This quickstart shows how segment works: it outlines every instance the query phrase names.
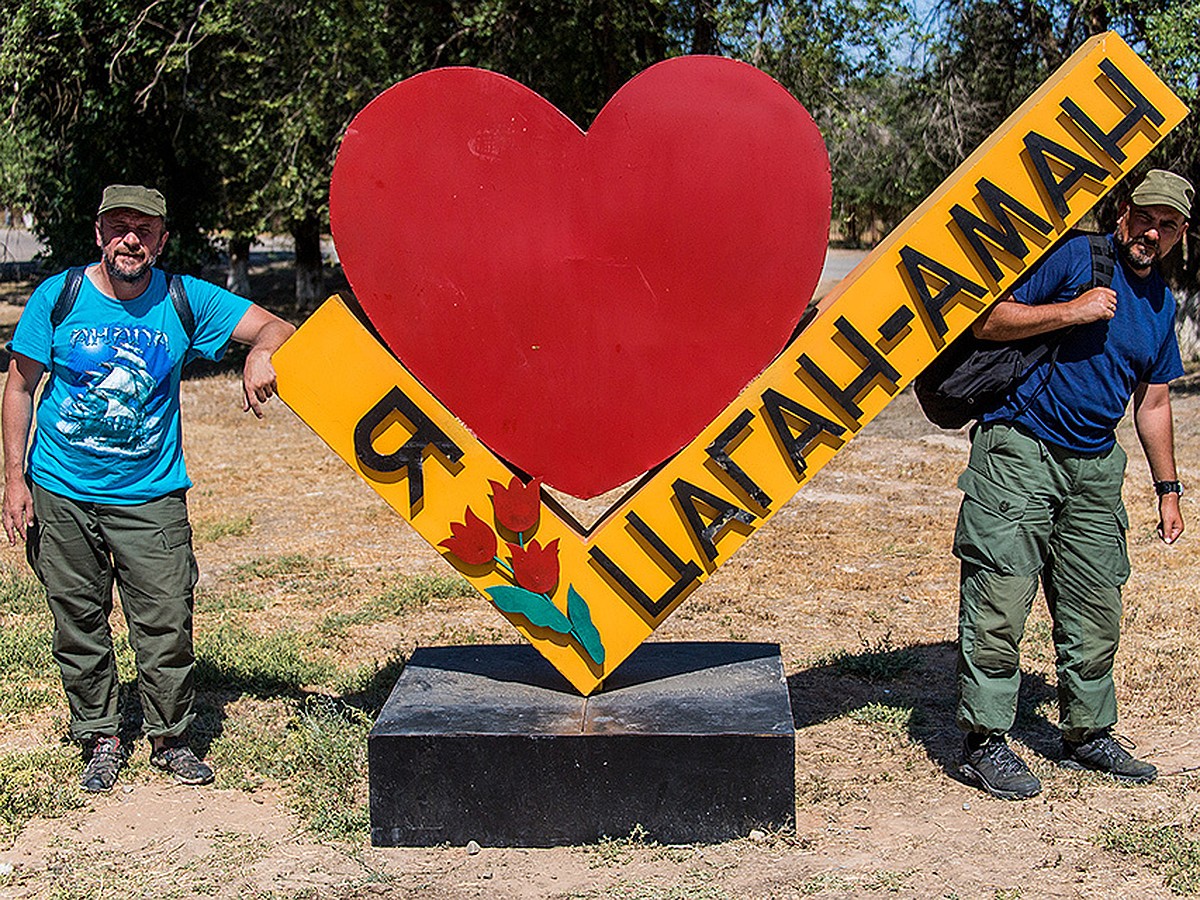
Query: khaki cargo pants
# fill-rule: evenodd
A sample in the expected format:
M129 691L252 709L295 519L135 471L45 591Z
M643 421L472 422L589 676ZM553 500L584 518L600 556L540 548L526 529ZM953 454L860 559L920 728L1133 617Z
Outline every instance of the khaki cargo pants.
M958 481L964 493L954 540L954 553L961 561L957 722L964 731L1006 733L1015 721L1020 675L1019 647L1040 577L1052 619L1061 731L1068 740L1077 740L1116 723L1117 713L1112 671L1119 638L1121 588L1130 574L1126 543L1127 515L1120 496L1127 456L1118 445L1098 456L1083 456L1045 445L1022 430L996 422L974 430L969 466Z
M185 499L181 493L134 505L109 505L79 502L48 492L35 484L32 488L36 521L26 544L29 563L45 587L54 622L53 655L58 663L70 710L70 732L76 740L118 733L118 678L109 619L113 606L113 583L118 585L138 673L138 684L146 736L176 737L185 733L194 716L192 620L193 590L199 574L193 552Z

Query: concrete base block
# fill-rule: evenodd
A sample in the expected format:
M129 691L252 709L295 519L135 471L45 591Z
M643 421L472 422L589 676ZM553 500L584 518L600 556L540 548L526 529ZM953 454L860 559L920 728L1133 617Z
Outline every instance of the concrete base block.
M651 839L666 843L718 841L745 835L753 828L778 828L794 822L795 766L794 725L778 646L771 643L643 643L594 696L582 698L530 645L421 648L413 654L369 736L369 774L372 841L377 846L463 845L472 839L485 846L551 846L627 836L639 825Z

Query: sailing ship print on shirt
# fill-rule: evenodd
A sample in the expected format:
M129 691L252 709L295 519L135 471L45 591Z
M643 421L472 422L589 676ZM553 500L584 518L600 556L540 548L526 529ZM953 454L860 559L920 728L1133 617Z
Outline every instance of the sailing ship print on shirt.
M96 454L140 458L153 454L162 442L161 418L167 410L171 367L168 336L160 331L139 327L76 328L70 335L71 348L67 360L70 384L69 396L60 407L56 429L71 443Z

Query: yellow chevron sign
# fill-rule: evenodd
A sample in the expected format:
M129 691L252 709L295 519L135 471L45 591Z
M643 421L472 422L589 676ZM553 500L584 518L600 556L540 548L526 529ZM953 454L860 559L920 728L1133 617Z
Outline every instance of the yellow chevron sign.
M757 379L682 451L660 466L586 535L537 490L525 484L409 374L336 296L325 303L274 356L281 398L500 610L581 693L589 694L689 595L1021 274L1184 119L1186 108L1119 37L1108 33L1091 39L819 305L819 314Z

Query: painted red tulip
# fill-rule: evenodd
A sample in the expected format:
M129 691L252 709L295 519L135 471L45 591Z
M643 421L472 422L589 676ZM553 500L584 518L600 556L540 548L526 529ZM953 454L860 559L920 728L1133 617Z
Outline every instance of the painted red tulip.
M497 521L504 527L515 534L521 534L532 530L538 523L540 511L540 496L541 478L535 478L527 484L523 484L518 477L514 476L506 488L494 480L490 481L493 491L493 504Z
M550 594L557 585L559 577L558 542L556 538L543 547L535 540L530 540L524 548L511 544L509 546L514 577L519 586L537 593Z
M497 550L497 539L495 534L486 522L476 515L468 505L466 509L463 523L451 523L452 536L440 542L438 546L444 547L466 565L481 565L494 560Z

